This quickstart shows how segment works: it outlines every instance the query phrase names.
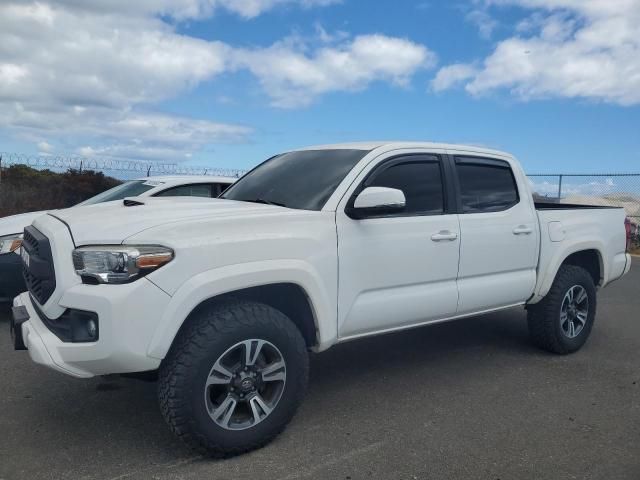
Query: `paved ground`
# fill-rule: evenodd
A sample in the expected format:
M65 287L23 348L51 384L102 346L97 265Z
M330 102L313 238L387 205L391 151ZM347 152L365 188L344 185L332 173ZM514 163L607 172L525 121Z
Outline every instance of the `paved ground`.
M640 268L637 264L626 278L601 293L597 323L586 347L574 356L560 357L541 353L528 344L524 313L517 310L342 345L313 358L310 390L306 401L287 431L270 446L251 454L225 461L209 461L194 456L177 442L165 427L155 402L155 385L132 380L110 379L74 380L31 364L26 353L11 351L5 315L0 317L0 479L275 479L537 479L640 479Z

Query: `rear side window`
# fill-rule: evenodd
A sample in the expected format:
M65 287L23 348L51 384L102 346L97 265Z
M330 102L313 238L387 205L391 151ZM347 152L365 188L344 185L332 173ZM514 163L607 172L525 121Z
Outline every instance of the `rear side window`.
M406 206L404 211L398 214L402 216L411 215L423 215L442 214L444 210L444 196L440 163L434 159L434 161L415 161L409 160L396 162L378 172L366 183L367 187L372 186L393 188L401 190L404 194L406 199Z
M485 160L474 158L456 157L456 169L460 187L462 213L494 212L506 210L519 203L519 196L514 176L508 162L490 159Z
M185 185L172 188L168 189L157 194L156 196L161 197L188 196L195 197L205 197L209 198L212 196L211 185L209 184L194 184L190 185Z
M217 197L227 189L231 184L229 183L217 183L211 185L212 197Z

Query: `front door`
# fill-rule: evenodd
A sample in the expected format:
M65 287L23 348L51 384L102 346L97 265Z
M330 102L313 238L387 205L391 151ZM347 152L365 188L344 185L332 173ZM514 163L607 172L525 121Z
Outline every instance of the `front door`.
M449 205L445 179L445 167L441 156L432 154L393 156L380 161L363 175L354 191L344 199L337 211L339 270L338 328L340 339L419 324L455 314L458 300L456 281L458 266L460 241L458 215L449 211L455 206ZM407 204L403 211L389 215L362 219L352 219L345 212L345 208L363 188L372 186L388 187L403 190Z

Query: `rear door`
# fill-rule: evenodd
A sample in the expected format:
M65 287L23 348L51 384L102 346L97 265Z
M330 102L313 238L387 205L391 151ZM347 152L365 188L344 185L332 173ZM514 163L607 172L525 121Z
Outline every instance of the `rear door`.
M445 182L449 168L442 154L420 154L394 155L382 159L362 175L336 210L339 263L339 287L338 330L341 338L400 328L454 315L457 307L457 294L456 281L459 253L459 231L458 216L451 212L455 198ZM396 188L405 192L406 206L404 211L384 216L361 219L350 218L344 210L364 188L373 186Z
M523 185L519 185L509 162L501 159L467 155L453 155L452 160L458 191L458 207L461 235L460 263L458 277L459 304L458 313L463 314L523 303L532 293L535 286L538 249L538 232L536 226L536 217L531 198L526 194L522 195L518 192L529 192Z

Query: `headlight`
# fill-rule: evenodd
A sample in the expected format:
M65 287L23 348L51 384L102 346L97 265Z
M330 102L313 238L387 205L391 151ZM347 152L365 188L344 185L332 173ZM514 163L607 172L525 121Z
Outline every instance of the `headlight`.
M20 232L15 234L0 237L0 254L4 254L14 252L20 248L22 244L22 238L23 236Z
M73 253L73 260L76 273L85 279L98 283L119 284L128 283L153 271L171 261L174 256L173 250L160 246L130 246L117 245L113 246L92 246L76 248Z

